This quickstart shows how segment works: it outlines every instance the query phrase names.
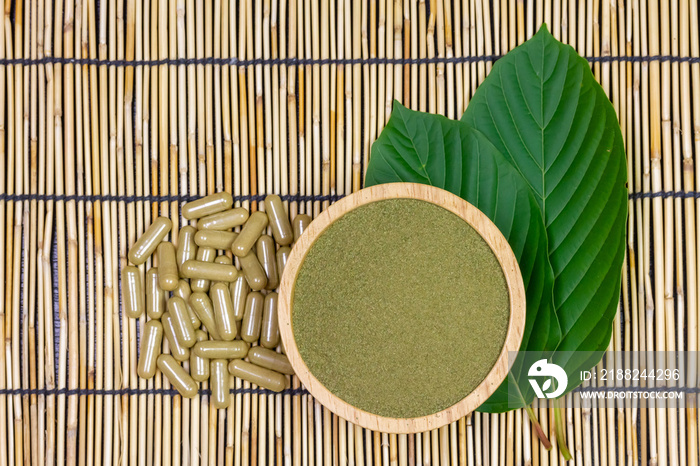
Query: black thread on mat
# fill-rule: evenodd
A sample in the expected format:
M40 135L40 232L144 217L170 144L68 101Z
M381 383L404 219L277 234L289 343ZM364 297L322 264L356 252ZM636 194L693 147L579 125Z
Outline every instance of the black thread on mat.
M634 200L648 198L682 198L682 199L691 198L700 199L700 191L663 191L661 192L653 192L637 193L633 193L629 195L629 199Z
M100 396L112 396L163 395L178 395L177 389L132 389L128 388L120 389L72 389L62 388L60 389L0 389L0 395L12 396L39 395L52 396L61 395L72 396L76 395L83 396L91 395ZM641 387L637 386L619 387L584 387L580 386L571 391L575 393L608 392L667 392L700 393L700 387ZM241 388L239 389L231 389L229 393L236 394L281 395L299 396L309 394L308 390L301 388L284 390L280 392L276 392L261 388ZM201 395L211 395L211 390L203 389L197 392Z
M128 203L141 202L159 203L164 202L187 202L201 198L200 196L188 195L168 195L160 196L92 195L22 194L12 194L0 193L0 201L16 202L21 201L61 201L92 202L124 202ZM700 199L700 191L662 191L657 192L633 193L629 194L629 200L635 200L649 198L678 198L685 199L689 198ZM346 195L282 195L281 199L292 202L325 201L336 202ZM234 201L263 201L267 195L262 193L257 195L248 195L234 196Z
M10 395L8 396L43 395L49 396L58 395L65 395L69 396L78 395L82 396L89 395L105 396L112 395L176 395L179 393L174 389L132 389L128 388L120 389L76 389L59 388L55 389L0 389L0 395ZM261 388L242 388L238 389L231 389L230 393L234 394L287 395L296 396L310 394L307 390L302 388L292 389L287 389L280 392L276 392ZM211 395L211 389L203 389L198 391L200 395Z
M55 201L100 202L124 202L128 203L139 202L149 202L153 203L170 202L188 202L200 198L200 196L188 195L139 196L134 195L130 196L124 195L85 195L33 194L10 194L0 193L0 201ZM326 201L335 202L346 195L282 195L282 200L294 202L319 201ZM233 196L234 201L263 201L267 195L265 194L249 195Z
M285 58L257 59L241 60L237 58L217 58L213 57L197 58L186 58L151 60L105 60L85 58L48 57L37 59L19 58L7 59L0 59L0 65L14 66L12 65L31 66L52 64L69 65L107 66L117 67L202 65L226 65L243 67L260 65L267 66L350 65L412 65L446 63L470 63L494 61L498 60L503 55L485 55L483 56L437 57L429 58L355 58L339 59ZM645 62L700 63L700 57L684 57L669 55L654 55L650 56L612 56L584 57L591 63L618 62L626 62L639 63Z

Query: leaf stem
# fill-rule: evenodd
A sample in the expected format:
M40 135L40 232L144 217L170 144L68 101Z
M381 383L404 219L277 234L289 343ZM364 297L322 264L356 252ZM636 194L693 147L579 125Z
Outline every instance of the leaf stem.
M528 414L528 416L533 427L535 432L540 440L545 449L549 451L552 447L551 443L547 437L537 419L531 404L525 407Z
M555 435L560 452L566 461L572 460L572 456L566 444L564 418L562 414L564 398L553 401L554 407Z

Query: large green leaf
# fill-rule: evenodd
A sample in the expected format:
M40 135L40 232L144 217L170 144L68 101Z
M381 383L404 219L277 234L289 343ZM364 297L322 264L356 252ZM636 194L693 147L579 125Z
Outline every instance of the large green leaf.
M464 124L441 117L412 111L395 102L390 120L373 146L364 186L395 182L418 182L443 188L467 200L487 215L507 238L519 263L526 290L527 302L527 319L521 350L547 352L555 348L560 340L559 326L553 308L552 295L553 273L547 257L547 240L545 228L536 199L523 179L505 158L482 134ZM516 359L510 373L522 393L509 393L506 381L480 409L489 412L502 412L529 404L534 397L521 361Z
M625 243L625 224L627 215L626 164L622 138L615 112L603 90L595 80L586 61L570 47L555 40L543 26L533 38L497 61L487 79L479 86L461 120L482 132L519 172L534 195L543 215L549 241L548 254L554 273L554 304L562 332L562 339L553 360L564 368L569 375L569 390L579 383L578 371L590 369L608 345L619 299L621 274ZM576 356L576 351L601 351L597 357Z

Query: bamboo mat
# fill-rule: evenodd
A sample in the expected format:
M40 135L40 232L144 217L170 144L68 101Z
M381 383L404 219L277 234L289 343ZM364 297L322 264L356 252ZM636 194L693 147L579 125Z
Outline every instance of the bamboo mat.
M298 383L279 396L235 380L232 407L219 413L210 408L206 394L183 401L160 376L147 382L136 377L138 331L143 323L124 318L119 311L119 269L126 264L126 250L157 214L169 215L178 227L178 209L184 200L221 190L231 191L238 203L254 208L266 193L282 193L292 216L304 212L316 215L332 201L361 187L371 144L387 121L394 98L410 107L458 118L497 58L532 35L541 23L587 58L618 112L629 159L629 247L619 311L610 349L698 349L698 228L695 154L700 153L700 57L697 0L482 0L295 1L161 0L65 1L6 0L4 20L0 22L0 219L0 342L0 466L69 464L210 465L552 465L565 463L555 447L548 453L537 440L524 410L500 415L475 414L436 431L417 435L391 435L364 430L337 418L312 399ZM566 409L567 441L577 465L698 465L698 431L696 409L597 409ZM535 410L546 433L553 432L552 410L544 405Z

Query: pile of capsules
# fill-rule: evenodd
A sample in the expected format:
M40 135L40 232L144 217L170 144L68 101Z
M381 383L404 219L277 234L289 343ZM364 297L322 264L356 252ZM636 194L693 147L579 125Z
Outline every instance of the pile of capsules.
M244 208L232 208L233 200L229 193L221 192L185 204L180 212L186 220L196 220L196 226L188 225L182 227L177 238L177 247L164 239L173 227L169 218L158 217L135 243L128 253L130 264L121 270L123 311L131 318L140 318L145 311L149 319L143 328L137 374L144 379L152 378L158 368L183 397L194 397L198 392L198 382L209 381L212 404L217 408L226 408L229 402L230 374L272 391L280 391L288 386L288 376L294 373L281 345L277 315L278 294L274 291L278 286L293 243L312 221L309 216L300 213L291 224L279 195L268 195L264 202L265 211L250 212ZM155 253L158 265L145 272L145 294L138 267ZM162 352L163 334L168 343L170 355ZM189 371L182 363L189 360ZM231 252L239 267L226 252ZM265 234L269 226L273 236Z

